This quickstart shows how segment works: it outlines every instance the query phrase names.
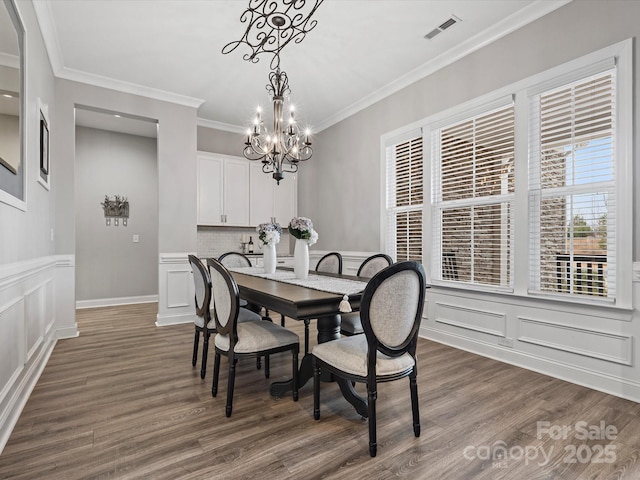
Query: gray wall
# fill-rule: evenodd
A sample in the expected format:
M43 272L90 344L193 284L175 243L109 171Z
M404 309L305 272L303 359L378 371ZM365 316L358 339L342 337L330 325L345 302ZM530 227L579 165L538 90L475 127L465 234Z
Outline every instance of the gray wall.
M76 127L76 184L77 188L76 221L76 301L154 295L158 294L158 184L156 139L81 127ZM127 197L130 207L128 226L106 226L101 203L106 195L112 198L115 194ZM139 243L132 243L133 234L139 235Z
M21 210L0 202L0 266L17 262L44 257L53 253L53 243L51 239L51 230L54 224L53 217L54 193L42 187L37 181L39 169L39 120L37 110L37 98L50 107L49 113L50 121L55 129L55 111L51 108L54 102L54 79L32 4L28 2L17 2L17 6L26 31L27 39L25 112L26 116L26 149L25 166L27 211ZM52 158L52 190L57 189L55 159Z
M362 111L323 131L315 138L314 157L305 167L305 172L299 176L299 211L312 217L320 236L318 248L325 250L378 250L381 244L380 231L381 192L380 186L380 136L384 134L532 75L628 38L640 36L640 1L576 0L499 40L471 54ZM634 258L640 257L640 195L634 199ZM634 55L634 79L636 92L640 91L640 57L636 43ZM634 123L634 139L640 138L640 127L636 117ZM640 185L640 168L634 171L634 185ZM635 112L640 110L640 95L635 95Z
M245 139L242 134L234 133L213 129L207 127L197 126L197 147L198 151L203 151L235 156L242 156L242 151Z
M75 135L74 106L79 105L104 109L158 120L158 181L159 213L158 222L159 238L158 249L160 253L183 253L196 251L196 220L197 215L196 178L196 108L120 92L77 82L56 79L56 111L58 120L52 152L65 175L59 179L59 187L56 191L56 221L58 234L56 238L56 254L75 254L75 153Z

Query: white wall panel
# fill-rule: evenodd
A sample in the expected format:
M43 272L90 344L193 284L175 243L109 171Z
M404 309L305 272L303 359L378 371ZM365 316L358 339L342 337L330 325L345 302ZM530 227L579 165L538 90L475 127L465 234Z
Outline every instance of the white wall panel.
M506 337L506 314L504 313L465 307L453 304L449 304L442 302L436 302L435 307L435 321L439 323L461 328L499 337Z
M17 376L22 369L25 360L24 337L24 298L17 297L7 304L0 306L0 385L3 387L0 390L0 405L4 404L5 398L13 385Z
M159 326L181 323L188 323L193 322L195 311L194 294L195 288L187 253L164 253L160 255L159 268L159 293L157 324Z
M593 330L529 318L519 317L519 333L518 340L524 342L545 347L625 365L632 365L632 335L623 335L602 331Z

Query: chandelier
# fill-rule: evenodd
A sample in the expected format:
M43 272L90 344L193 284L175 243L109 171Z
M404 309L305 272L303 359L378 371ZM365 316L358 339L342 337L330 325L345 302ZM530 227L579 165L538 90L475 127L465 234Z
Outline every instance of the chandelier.
M245 158L254 161L262 161L262 169L264 173L271 173L278 184L284 177L285 172L294 173L298 170L298 162L310 159L313 153L310 138L310 131L301 129L295 115L295 108L291 104L285 121L285 101L289 101L290 89L287 73L280 69L280 51L291 42L300 43L309 31L313 29L318 22L310 18L323 0L308 2L304 0L283 0L279 2L272 0L250 1L249 6L241 16L241 23L249 23L241 40L231 42L224 46L222 54L232 53L239 45L248 45L252 51L242 56L245 60L257 63L261 54L273 54L270 66L269 83L265 86L273 105L273 127L270 131L264 123L262 110L258 107L252 127L248 129L243 154Z

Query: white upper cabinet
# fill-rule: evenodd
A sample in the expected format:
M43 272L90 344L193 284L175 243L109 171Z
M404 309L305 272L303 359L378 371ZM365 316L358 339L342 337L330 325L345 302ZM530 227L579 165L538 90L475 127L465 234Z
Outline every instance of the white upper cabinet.
M257 162L250 165L250 221L252 226L256 226L261 223L272 221L278 222L283 228L287 227L290 220L297 214L297 174L285 173L285 177L278 185L271 175L262 171L262 163Z
M249 161L242 158L204 152L198 152L198 225L250 226L249 218L250 182Z

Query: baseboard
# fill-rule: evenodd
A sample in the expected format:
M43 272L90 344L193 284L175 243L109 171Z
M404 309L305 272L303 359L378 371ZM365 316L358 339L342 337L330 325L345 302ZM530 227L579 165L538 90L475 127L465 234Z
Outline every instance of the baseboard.
M420 337L489 358L533 371L592 389L640 403L640 383L612 376L566 364L561 363L531 354L513 350L509 348L493 345L423 326L418 333Z
M25 406L43 371L56 344L56 339L50 339L40 350L28 367L17 384L14 392L8 402L4 411L0 413L0 454L1 454Z
M76 301L76 309L103 307L122 305L145 303L151 303L158 302L158 295L148 295L146 296L123 297L117 298L112 298L89 300Z
M189 314L165 315L157 315L156 326L159 327L180 324L189 324L194 322L195 313Z

